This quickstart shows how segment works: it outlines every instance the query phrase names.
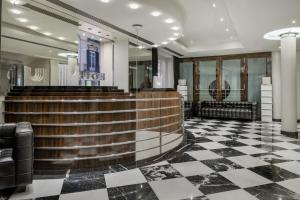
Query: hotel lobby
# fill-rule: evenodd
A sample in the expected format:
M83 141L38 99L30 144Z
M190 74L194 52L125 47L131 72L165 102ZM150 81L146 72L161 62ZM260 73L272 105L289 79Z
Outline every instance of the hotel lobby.
M0 35L0 200L205 200L300 200L300 0L78 0L1 0L0 5Z

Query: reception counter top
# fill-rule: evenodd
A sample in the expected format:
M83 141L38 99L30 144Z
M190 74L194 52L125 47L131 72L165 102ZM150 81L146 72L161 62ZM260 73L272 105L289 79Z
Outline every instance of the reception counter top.
M134 162L156 156L171 150L180 144L183 138L183 122L181 96L174 90L144 90L129 94L114 87L94 87L90 88L80 87L15 87L7 96L5 100L5 122L16 122L27 121L31 122L34 130L35 144L35 161L34 165L35 169L58 169L81 168L91 168L106 165Z

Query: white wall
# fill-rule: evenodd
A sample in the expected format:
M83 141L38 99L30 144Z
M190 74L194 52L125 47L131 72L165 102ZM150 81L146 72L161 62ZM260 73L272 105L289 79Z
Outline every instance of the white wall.
M59 66L59 61L55 60L50 60L50 80L51 86L59 86L59 78L58 73L59 75L59 69L58 64Z
M281 80L280 75L281 75L280 71L281 67L281 56L280 52L273 52L272 55L272 74L273 94L273 118L276 119L281 119ZM300 118L300 51L297 51L297 99L297 115L298 121Z
M112 86L113 84L113 43L101 43L101 52L100 59L101 73L104 73L105 75L105 80L102 80L100 84L102 86Z
M120 41L115 41L114 46L114 62L113 77L114 83L113 85L119 87L117 88L122 89L126 92L130 91L129 90L129 53L128 55L129 48L129 44L128 40L118 40Z

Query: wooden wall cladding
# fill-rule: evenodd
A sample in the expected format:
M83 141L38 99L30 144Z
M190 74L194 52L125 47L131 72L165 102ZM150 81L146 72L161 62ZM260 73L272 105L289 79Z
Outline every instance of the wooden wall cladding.
M78 87L16 87L6 96L5 107L5 121L14 123L23 121L27 121L31 122L33 127L35 140L35 169L56 169L79 168L92 168L112 164L134 162L136 150L136 135L141 131L148 131L168 133L174 133L183 135L182 123L183 123L182 117L181 96L175 91L150 90L137 92L132 95L114 87L94 87L90 88Z

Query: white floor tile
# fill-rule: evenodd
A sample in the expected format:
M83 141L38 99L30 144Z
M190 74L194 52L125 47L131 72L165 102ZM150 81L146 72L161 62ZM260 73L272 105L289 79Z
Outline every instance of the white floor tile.
M250 146L243 146L239 147L234 147L232 148L243 153L250 155L256 154L267 153L267 151L260 149Z
M197 145L201 146L207 149L215 149L226 148L228 147L224 145L217 142L209 142L205 143L197 143Z
M229 138L221 136L206 136L206 138L208 138L210 140L217 142L222 141L226 141L231 140Z
M272 183L271 181L247 169L241 169L237 170L233 170L224 172L220 172L220 174L238 186L242 188L252 187L267 184Z
M108 188L113 187L117 187L127 185L131 185L136 184L143 183L147 182L145 178L139 169L132 169L134 170L130 170L122 172L113 173L109 174L105 174L105 179L107 187Z
M296 174L300 175L300 162L294 161L290 162L287 162L275 164L277 166L284 169Z
M258 140L252 139L238 139L237 141L247 145L255 145L266 144L263 142Z
M74 193L64 194L60 196L59 200L93 200L109 200L108 196L107 191L106 189L101 189L99 190L93 190L84 192L80 192Z
M155 193L159 199L166 200L174 200L189 199L193 197L197 197L203 195L193 184L186 179L184 178L173 178L175 179L170 179L161 181L157 181L151 182L149 183Z
M213 170L202 163L198 161L193 161L191 162L187 162L172 164L173 167L180 172L183 176L188 177L186 176L203 175L210 174L214 172L214 170Z
M293 179L285 181L280 182L276 183L296 193L300 194L300 178L296 178L298 179Z
M222 158L221 156L213 152L206 150L201 150L199 151L195 151L185 152L197 160L201 161L202 160L206 160L215 159Z
M10 198L10 200L16 200L33 199L41 197L45 197L50 196L59 195L61 191L63 183L63 179L48 179L46 180L34 180L32 184L28 186L26 191L22 193L17 193L13 194Z
M286 142L277 142L279 143L275 143L272 145L284 148L289 150L296 149L300 149L300 145L298 145Z
M300 153L298 152L297 152L290 150L284 150L280 151L277 151L273 153L276 154L285 158L292 160L300 160Z
M258 199L250 194L244 190L240 189L241 190L236 190L224 192L214 194L206 196L211 200L230 200L234 199L239 200L258 200Z
M261 166L268 165L268 163L263 161L259 159L248 155L243 155L245 156L228 157L227 159L231 160L231 161L240 165L246 168L255 167Z

